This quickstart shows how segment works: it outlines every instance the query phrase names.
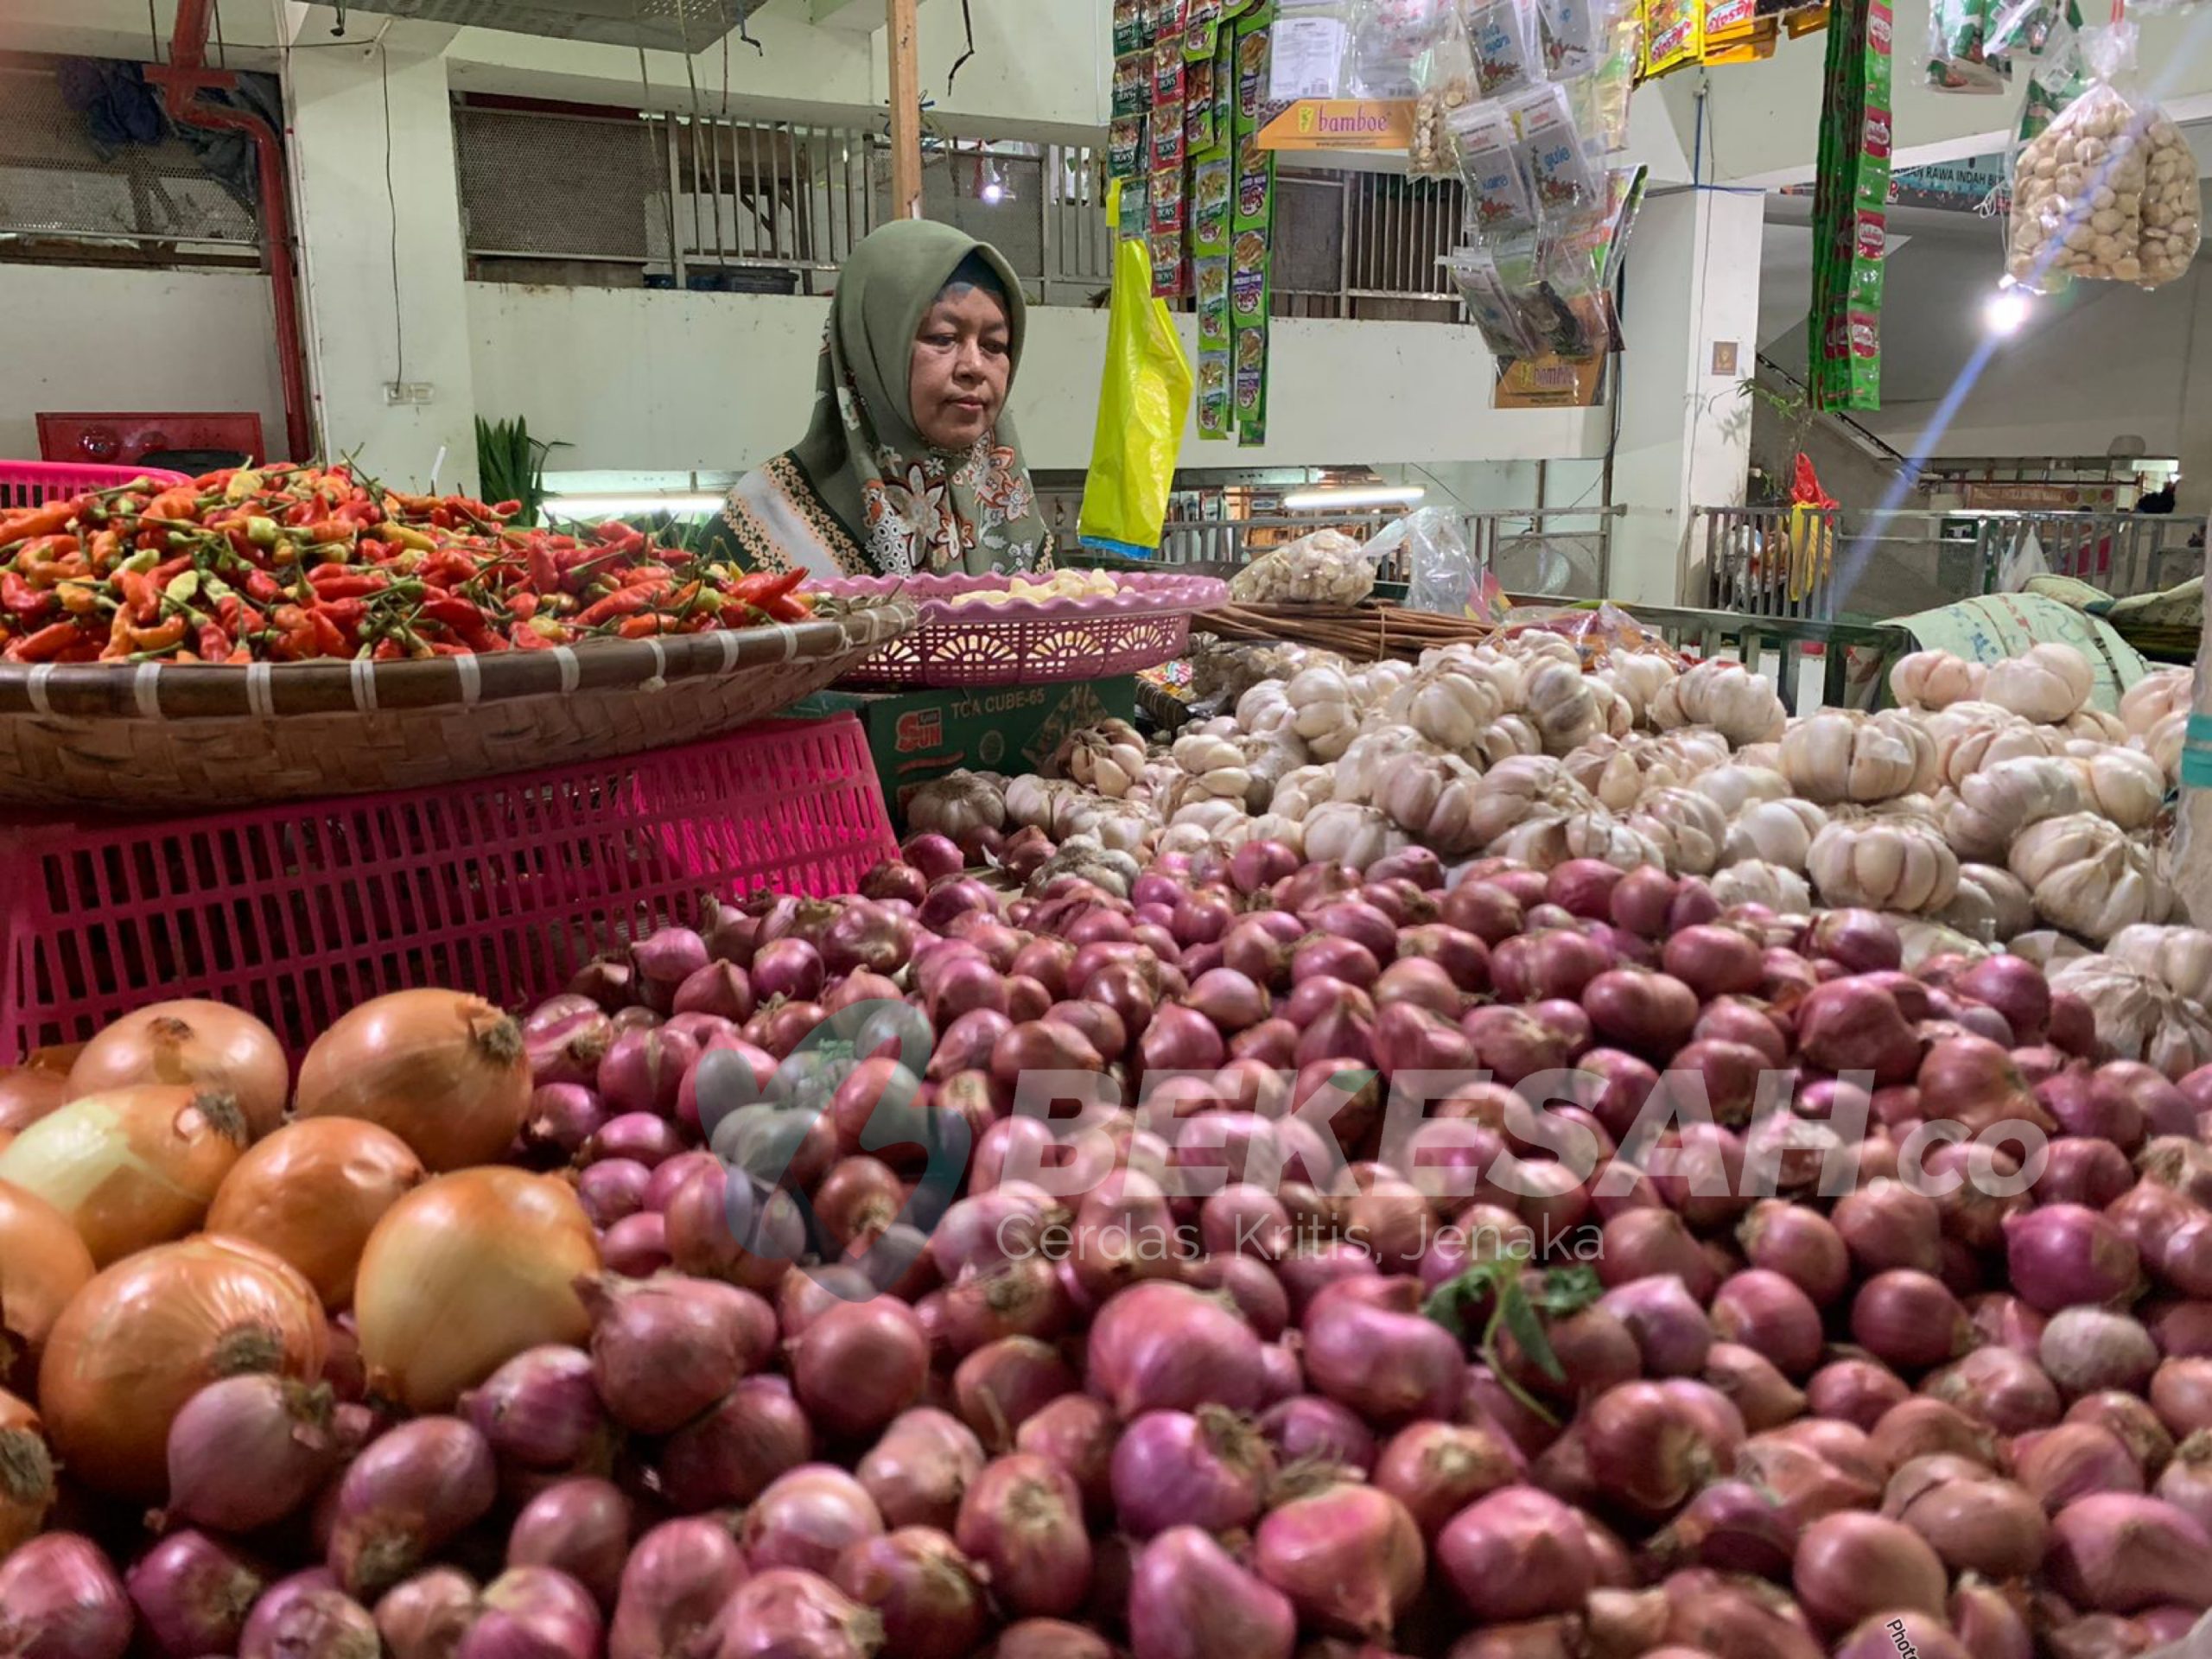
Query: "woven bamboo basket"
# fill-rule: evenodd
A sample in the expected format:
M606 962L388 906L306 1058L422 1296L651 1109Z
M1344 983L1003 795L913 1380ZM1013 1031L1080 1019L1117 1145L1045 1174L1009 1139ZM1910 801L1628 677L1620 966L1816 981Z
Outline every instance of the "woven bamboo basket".
M915 624L914 606L894 597L806 623L528 652L378 664L359 661L245 665L0 664L0 802L150 810L195 810L417 787L630 753L713 736L775 713L819 689Z

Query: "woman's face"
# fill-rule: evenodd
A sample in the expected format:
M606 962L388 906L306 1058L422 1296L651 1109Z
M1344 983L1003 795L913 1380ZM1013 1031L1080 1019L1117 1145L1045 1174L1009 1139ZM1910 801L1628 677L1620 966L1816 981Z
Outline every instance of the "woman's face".
M1011 378L1011 334L1006 308L999 299L982 289L963 286L940 296L921 324L912 346L910 371L911 413L914 427L933 448L951 453L969 449L992 430L1005 402Z

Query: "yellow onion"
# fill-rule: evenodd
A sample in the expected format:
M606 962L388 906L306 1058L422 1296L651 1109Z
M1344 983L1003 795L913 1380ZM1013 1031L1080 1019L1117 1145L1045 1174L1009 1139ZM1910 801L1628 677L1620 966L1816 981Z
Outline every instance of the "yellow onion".
M73 1099L142 1084L171 1084L235 1095L255 1138L269 1134L280 1124L289 1090L289 1067L280 1041L268 1027L251 1014L217 1001L182 999L143 1007L107 1026L79 1052L69 1071L68 1093Z
M36 1066L0 1067L0 1131L12 1135L60 1108L70 1097L66 1075Z
M207 1211L207 1230L251 1240L290 1263L307 1276L328 1310L340 1311L351 1303L358 1261L372 1229L391 1206L426 1179L423 1164L408 1145L392 1132L361 1120L334 1116L302 1119L283 1127L247 1151L225 1179Z
M53 1324L96 1272L91 1254L67 1217L38 1196L0 1179L0 1379L10 1376L20 1363L32 1374Z
M486 1166L436 1178L397 1200L374 1227L360 1259L354 1290L354 1313L363 1355L373 1386L414 1412L442 1412L515 1354L543 1344L582 1344L591 1323L574 1282L601 1267L594 1232L573 1189L563 1181L510 1167Z
M0 1178L45 1199L70 1220L89 1249L96 1266L105 1267L137 1250L180 1237L200 1227L214 1194L250 1141L248 1124L233 1095L184 1085L147 1084L80 1097L21 1133L0 1155Z
M39 1531L54 1497L54 1465L37 1414L25 1401L0 1390L0 1560Z
M482 999L455 991L427 989L388 994L355 1008L327 1029L311 1047L301 1068L295 1109L301 1118L336 1116L363 1119L389 1130L408 1144L434 1173L493 1162L505 1154L524 1122L533 1088L523 1035L516 1023Z
M321 1372L327 1351L327 1320L310 1284L292 1267L250 1243L205 1234L138 1252L100 1273L72 1300L49 1335L39 1370L38 1402L52 1443L73 1479L118 1497L158 1503L166 1490L168 1437L172 1419L198 1389L219 1377L258 1371L312 1382Z

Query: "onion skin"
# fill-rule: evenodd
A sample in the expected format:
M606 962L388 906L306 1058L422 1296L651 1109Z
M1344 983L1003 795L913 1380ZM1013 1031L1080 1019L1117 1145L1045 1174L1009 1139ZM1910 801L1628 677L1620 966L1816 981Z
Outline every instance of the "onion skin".
M206 1230L250 1239L290 1262L308 1277L327 1309L337 1312L351 1305L359 1256L376 1224L391 1205L426 1179L424 1166L406 1142L380 1126L359 1120L333 1116L301 1119L272 1132L245 1153L219 1186L207 1216Z
M1214 1659L1214 1656L1235 1656L1236 1659L1289 1659L1297 1638L1297 1613L1288 1598L1240 1566L1206 1533L1195 1526L1175 1526L1158 1535L1138 1556L1128 1595L1128 1620L1135 1659Z
M673 1278L640 1282L601 1279L578 1287L592 1322L592 1373L598 1395L615 1420L639 1433L665 1435L711 1408L734 1382L768 1358L775 1341L774 1315L760 1296L714 1281Z
M67 1090L71 1100L142 1084L181 1085L228 1093L236 1098L255 1140L278 1128L290 1092L290 1069L280 1041L264 1024L242 1010L213 1001L180 1000L144 1007L107 1024L79 1052L71 1065Z
M395 1659L453 1659L478 1613L477 1587L473 1580L455 1568L433 1567L398 1585L378 1599L373 1612L377 1629Z
M793 1345L792 1375L795 1394L811 1418L834 1435L859 1436L876 1433L919 1399L928 1375L928 1341L910 1307L887 1296L860 1303L841 1302L818 1318Z
M337 1116L365 1119L389 1129L410 1146L430 1172L442 1173L499 1160L522 1127L531 1094L530 1066L518 1027L497 1008L478 998L442 989L395 992L356 1007L324 1031L302 1062L295 1108L300 1117Z
M985 1594L972 1566L944 1533L932 1529L912 1528L853 1543L840 1556L831 1576L837 1587L881 1618L888 1650L916 1659L963 1659L979 1644L988 1624Z
M1109 1484L1121 1529L1137 1539L1148 1538L1181 1522L1217 1533L1249 1526L1257 1517L1274 1467L1267 1443L1235 1414L1204 1407L1198 1413L1152 1412L1139 1417L1122 1433L1109 1462Z
M1192 1410L1209 1402L1240 1411L1255 1411L1261 1405L1261 1344L1247 1323L1202 1294L1179 1285L1149 1281L1122 1291L1103 1305L1092 1325L1086 1351L1089 1387L1109 1400L1125 1421L1149 1409Z
M1927 1541L1950 1571L1973 1573L1998 1582L2026 1576L2040 1566L2048 1541L2048 1526L2042 1504L2023 1488L1971 1462L1937 1456L1913 1460L1894 1473L1885 1493L1884 1515L1904 1522Z
M1254 1565L1258 1575L1287 1596L1307 1624L1330 1633L1382 1642L1419 1594L1425 1574L1426 1552L1414 1519L1395 1498L1366 1486L1338 1484L1281 1503L1263 1517L1255 1536Z
M264 1577L235 1552L201 1532L186 1530L167 1535L132 1567L124 1581L139 1619L157 1650L170 1659L194 1659L202 1653L229 1650L236 1645L251 1606L264 1587Z
M797 1468L772 1483L746 1512L741 1537L748 1563L756 1572L772 1567L791 1567L826 1574L833 1568L841 1552L855 1541L883 1535L882 1518L865 1491L848 1472L825 1464L811 1464Z
M1081 1497L1073 1479L1056 1465L1033 1454L1016 1452L988 1464L968 1488L956 1523L955 1540L964 1554L988 1571L995 1596L1006 1609L1026 1617L1064 1617L1082 1607L1090 1590L1093 1564L1091 1541L1084 1528Z
M2008 1217L2004 1228L2010 1280L2018 1295L2048 1314L2076 1305L2109 1305L2133 1294L2139 1281L2139 1260L2136 1246L2101 1213L2079 1205L2055 1205Z
M663 1523L641 1537L625 1566L608 1637L608 1659L684 1659L713 1626L723 1606L749 1574L742 1553L728 1528L717 1518L683 1518Z
M462 1639L454 1659L569 1659L571 1655L597 1653L601 1646L602 1627L600 1612L583 1587L565 1573L542 1566L513 1567L486 1586L480 1599L480 1614Z
M66 1216L39 1196L0 1179L0 1384L20 1379L28 1392L49 1332L71 1300L95 1275L92 1255Z
M696 1512L727 1504L752 1503L777 1480L803 1466L815 1452L813 1431L785 1378L761 1375L740 1381L711 1412L683 1427L665 1443L658 1466L663 1491L675 1508Z
M1862 1285L1852 1308L1852 1331L1856 1340L1878 1357L1896 1366L1918 1370L1942 1364L1967 1351L1973 1340L1972 1328L1963 1309L1942 1282L1920 1271L1899 1269L1877 1274Z
M877 1651L881 1641L881 1622L873 1611L851 1600L826 1579L810 1572L779 1567L759 1574L738 1587L718 1621L720 1642L704 1659L865 1659Z
M1902 1522L1851 1511L1823 1517L1808 1527L1799 1544L1792 1577L1797 1599L1815 1623L1834 1632L1847 1630L1885 1609L1915 1609L1942 1618L1949 1588L1942 1561L1925 1541Z
M2078 1606L2105 1612L2133 1613L2165 1603L2201 1609L2212 1605L2212 1539L2196 1522L2173 1506L2152 1498L2120 1494L2097 1494L2070 1503L2053 1518L2051 1546L2044 1569L2052 1586Z
M1510 1488L1482 1498L1457 1515L1442 1529L1436 1543L1437 1561L1462 1604L1478 1619L1496 1622L1529 1619L1578 1609L1594 1586L1594 1572L1577 1517L1560 1501L1529 1488Z
M296 1574L274 1585L256 1605L238 1643L238 1659L375 1659L380 1649L378 1630L368 1611L334 1586L327 1572L318 1569Z
M356 1595L378 1596L410 1574L455 1536L489 1512L499 1493L491 1447L474 1427L457 1417L417 1418L377 1438L349 1465L339 1486L337 1523L331 1540L328 1565L341 1586Z
M1449 1419L1456 1412L1465 1385L1465 1357L1459 1344L1440 1325L1423 1317L1420 1282L1409 1277L1377 1280L1355 1279L1328 1287L1313 1300L1302 1319L1306 1372L1316 1389L1381 1425L1419 1418Z
M193 1395L171 1421L168 1440L168 1524L198 1524L236 1535L277 1523L308 1500L334 1466L341 1452L332 1429L330 1391L260 1372L219 1379Z
M509 1536L506 1561L509 1567L536 1566L558 1569L590 1593L602 1611L613 1611L631 1541L632 1513L629 1502L612 1483L591 1476L561 1482L540 1492L522 1507Z

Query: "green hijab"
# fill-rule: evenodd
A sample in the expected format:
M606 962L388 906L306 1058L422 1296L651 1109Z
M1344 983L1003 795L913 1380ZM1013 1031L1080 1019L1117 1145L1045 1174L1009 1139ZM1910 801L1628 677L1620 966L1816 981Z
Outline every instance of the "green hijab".
M739 486L726 515L733 528L767 536L790 563L891 575L1027 570L1049 562L1049 540L1010 416L1002 411L994 430L968 452L947 453L932 448L912 425L910 372L914 339L931 307L963 262L976 255L997 277L1009 318L1011 372L1019 370L1026 329L1026 307L1019 280L997 251L947 224L900 219L879 227L856 247L842 268L827 326L810 429L797 448Z

